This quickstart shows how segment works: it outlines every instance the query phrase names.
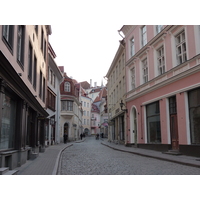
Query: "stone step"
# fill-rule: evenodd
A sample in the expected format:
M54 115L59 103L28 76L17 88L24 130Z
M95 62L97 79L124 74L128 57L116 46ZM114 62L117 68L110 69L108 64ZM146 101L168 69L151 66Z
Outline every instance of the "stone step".
M10 170L9 169L8 167L3 167L1 168L0 169L0 175L2 175L6 173L6 172Z
M19 170L10 170L5 173L2 175L17 175L18 171Z
M164 154L177 155L183 155L177 150L168 150L167 152L163 152Z

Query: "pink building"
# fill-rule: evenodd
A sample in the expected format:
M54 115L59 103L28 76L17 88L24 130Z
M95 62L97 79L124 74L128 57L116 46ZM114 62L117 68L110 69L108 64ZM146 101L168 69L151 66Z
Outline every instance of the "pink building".
M126 51L126 89L127 93L126 100L126 106L128 110L127 115L126 144L130 145L134 144L141 148L152 149L160 151L166 151L173 150L188 155L200 156L200 65L200 26L188 25L124 25L120 31L125 35Z

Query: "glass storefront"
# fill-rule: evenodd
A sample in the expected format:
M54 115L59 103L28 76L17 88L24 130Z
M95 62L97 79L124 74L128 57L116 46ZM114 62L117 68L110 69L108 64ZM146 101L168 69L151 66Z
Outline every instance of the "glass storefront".
M16 103L10 96L6 94L1 94L3 95L2 108L2 117L1 124L0 141L0 149L5 149L14 148L14 142L15 130L16 112Z
M147 133L148 143L161 143L161 138L160 121L160 115L159 102L155 102L155 103L150 104L146 106L147 122Z
M193 144L200 144L200 111L200 88L193 90L188 92L189 108L190 124L191 142Z

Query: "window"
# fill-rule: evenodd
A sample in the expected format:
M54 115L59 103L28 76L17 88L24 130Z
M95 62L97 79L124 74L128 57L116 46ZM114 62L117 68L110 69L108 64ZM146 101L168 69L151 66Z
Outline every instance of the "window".
M44 46L43 51L44 59L46 59L46 40L44 38Z
M13 148L14 146L15 131L16 111L16 102L10 96L6 94L2 94L2 115L1 123L0 140L0 149L4 149Z
M164 47L163 46L157 50L157 59L158 73L160 75L164 73L165 71L165 66L164 51Z
M38 25L33 26L35 27L35 31L37 35L38 33Z
M65 82L64 85L64 91L66 92L70 92L71 90L71 86L69 82Z
M147 58L143 60L142 63L143 79L143 83L149 82L148 81L148 69L147 62Z
M55 111L55 107L56 95L54 94L49 90L48 91L48 102L47 100L48 105L47 105L49 109L53 110L54 111Z
M176 48L177 60L177 64L180 64L186 61L187 59L186 44L185 37L185 33L184 31L182 32L178 35L176 37Z
M87 107L89 108L89 103L87 103Z
M87 111L87 116L89 116L89 111Z
M125 57L123 53L122 58L122 68L124 68L125 64Z
M23 65L24 63L24 48L25 32L25 27L21 25L19 26L18 27L18 31L17 38L18 36L17 43L17 59L20 63L21 64Z
M130 76L131 80L131 90L134 89L135 89L135 67L134 67L130 70L130 74L131 78Z
M131 58L133 55L134 57L135 51L134 38L133 37L130 41L130 54Z
M142 47L146 45L147 43L147 37L146 26L143 26L141 29L141 35L142 41L141 39L142 45Z
M34 56L33 72L33 85L34 89L36 89L37 79L37 59L35 55Z
M44 33L42 28L41 31L41 49L43 53L43 51L44 43L43 45L44 39Z
M156 25L156 32L157 34L162 31L163 27L163 25Z
M188 92L189 108L190 125L191 141L192 144L200 144L200 136L199 132L200 128L200 95L200 88L198 88L194 90Z
M49 82L54 88L55 86L55 75L51 69L49 71Z
M39 92L39 96L41 99L42 95L42 72L40 70L40 79Z
M62 111L73 111L73 101L70 101L66 100L68 101L61 101L61 105Z
M159 101L154 103L153 103L146 106L147 122L147 131L148 143L159 143L161 142L161 138L160 121L160 114L159 105Z
M84 102L84 107L86 107L86 102Z
M32 81L32 68L33 54L33 49L31 44L29 41L29 45L28 58L28 77L30 81L31 83Z
M121 74L121 60L119 60L119 74Z
M13 25L3 25L3 38L6 43L10 49L13 49L13 41L14 27Z
M45 89L46 83L45 85L46 81L44 77L43 78L43 98L42 99L44 103L45 99L45 95L46 87Z

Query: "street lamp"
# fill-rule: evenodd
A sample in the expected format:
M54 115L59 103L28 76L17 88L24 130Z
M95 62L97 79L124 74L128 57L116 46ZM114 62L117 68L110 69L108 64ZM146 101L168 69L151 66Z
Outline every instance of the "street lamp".
M122 111L127 112L128 112L128 109L123 109L123 106L126 107L122 100L121 101L120 106Z

